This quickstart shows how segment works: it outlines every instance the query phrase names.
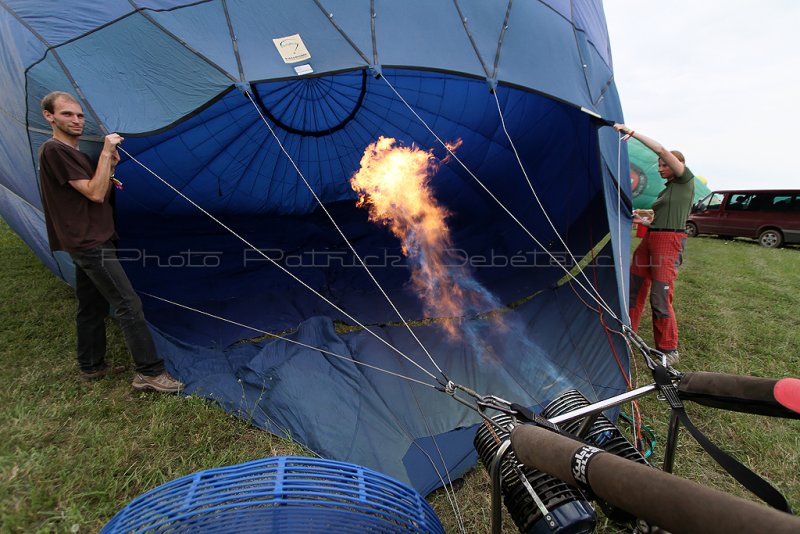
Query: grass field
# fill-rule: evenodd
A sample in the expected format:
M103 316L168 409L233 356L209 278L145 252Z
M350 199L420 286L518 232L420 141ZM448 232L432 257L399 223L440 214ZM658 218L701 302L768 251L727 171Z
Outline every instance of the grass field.
M275 455L303 453L298 446L254 428L208 402L194 397L163 396L133 391L128 376L106 379L87 386L77 381L74 360L74 301L71 289L49 273L4 222L0 221L0 268L2 283L0 303L0 360L6 381L0 392L0 532L95 532L132 498L164 482L195 471ZM676 305L681 331L681 371L702 370L771 377L800 376L800 249L767 250L745 240L725 241L713 238L690 239L685 262L677 283ZM800 509L800 422L733 413L690 406L690 413L696 424L716 442L782 490L795 509ZM677 474L749 499L683 432L675 468ZM466 476L456 493L467 533L489 532L489 484L485 471L478 469ZM641 403L645 422L660 433L654 461L661 461L668 410L663 404L650 397ZM110 363L130 364L116 327L109 328ZM453 513L440 491L429 498L449 531L455 531ZM617 533L615 526L603 525L596 532ZM506 516L506 532L514 531Z

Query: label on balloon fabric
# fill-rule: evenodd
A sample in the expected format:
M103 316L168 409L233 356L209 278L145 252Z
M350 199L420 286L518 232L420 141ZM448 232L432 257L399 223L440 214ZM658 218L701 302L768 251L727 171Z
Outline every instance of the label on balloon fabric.
M299 34L296 34L272 40L285 63L289 64L307 60L312 57Z

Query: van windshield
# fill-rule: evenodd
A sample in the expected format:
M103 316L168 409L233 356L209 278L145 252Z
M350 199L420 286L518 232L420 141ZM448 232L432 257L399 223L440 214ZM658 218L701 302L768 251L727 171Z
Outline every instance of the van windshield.
M702 212L709 210L719 210L721 205L724 198L724 193L716 193L716 192L708 195L699 201L696 205L693 211Z

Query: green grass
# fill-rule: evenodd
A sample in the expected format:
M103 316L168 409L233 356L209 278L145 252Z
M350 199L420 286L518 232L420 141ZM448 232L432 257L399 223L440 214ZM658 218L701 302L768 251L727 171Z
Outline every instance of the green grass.
M740 239L730 241L709 237L689 239L685 263L678 276L675 306L680 329L680 347L682 358L678 368L683 371L707 371L778 378L791 376L800 377L800 252L796 247L773 250L761 247L752 241ZM800 422L717 410L689 404L688 411L699 428L718 444L772 483L786 495L795 511L800 509ZM751 498L705 455L687 434L682 432L675 472L681 476L712 485L741 497ZM663 431L669 414L663 403L657 405L650 398L644 405L651 422Z
M303 454L297 445L270 435L200 399L134 392L126 375L87 385L77 382L74 358L74 299L70 288L51 275L8 227L0 221L0 270L3 280L0 302L0 360L6 381L0 393L0 532L95 532L132 498L169 480L199 470L273 455ZM681 370L702 370L775 377L800 375L800 249L769 250L743 240L730 242L711 238L691 239L676 288L676 305L681 331ZM782 490L795 509L800 509L800 422L710 410L691 405L690 413L697 425L714 440ZM478 468L460 482L456 494L468 533L489 532L489 484L486 472ZM682 432L676 464L677 474L750 499L704 455L686 434ZM665 405L650 397L641 403L645 422L657 430L662 444L669 413ZM115 325L109 328L109 362L131 365ZM454 515L442 491L429 498L449 531L455 532ZM608 533L621 531L612 525L601 525L597 532ZM506 514L504 532L515 531ZM655 458L658 463L664 448L660 444Z
M130 387L130 376L124 375L86 385L77 380L74 350L74 299L72 289L49 273L4 222L0 221L0 267L3 282L0 303L0 363L4 369L5 385L0 390L0 426L3 438L0 442L0 532L97 532L128 500L160 484L195 471L280 454L299 454L300 447L264 432L196 397L168 396L137 392ZM109 362L131 365L116 326L109 328Z

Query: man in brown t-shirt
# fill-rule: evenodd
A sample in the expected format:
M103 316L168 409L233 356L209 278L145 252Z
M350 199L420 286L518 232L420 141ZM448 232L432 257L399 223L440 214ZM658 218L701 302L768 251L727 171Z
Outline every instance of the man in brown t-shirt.
M106 365L105 319L111 307L119 324L136 369L132 385L135 389L174 392L182 391L184 385L169 374L157 352L143 314L141 301L131 285L117 258L114 242L116 236L112 208L109 201L115 167L120 158L116 148L123 138L115 133L107 135L97 164L93 165L89 157L79 150L79 140L84 128L84 114L78 101L68 93L53 91L42 100L43 115L52 127L53 137L43 144L39 152L40 185L47 230L51 250L63 250L70 254L76 269L77 325L77 355L80 377L86 381L121 372L125 368L113 368Z

